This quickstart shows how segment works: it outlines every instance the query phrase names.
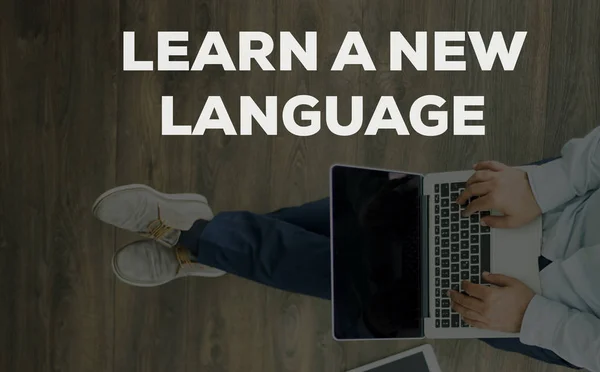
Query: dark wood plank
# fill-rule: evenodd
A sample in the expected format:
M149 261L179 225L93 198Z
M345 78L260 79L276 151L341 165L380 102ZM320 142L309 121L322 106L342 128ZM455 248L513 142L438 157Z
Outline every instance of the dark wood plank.
M117 184L144 183L166 192L190 192L194 175L189 172L198 166L193 158L192 138L161 136L161 96L174 96L175 123L195 123L194 113L184 110L196 88L189 80L189 73L156 71L140 72L121 71L119 77L119 98ZM185 280L179 280L157 288L138 288L129 286L118 281L115 288L115 370L146 371L185 370L187 350L186 335L189 320L187 314L187 288ZM167 1L121 1L121 31L136 30L136 46L138 59L148 59L156 61L158 31L189 31L195 23L193 15L189 10L193 4L192 0L174 3ZM117 239L117 248L141 237L118 230ZM190 47L189 54L195 53Z
M389 30L402 30L410 41L414 40L414 30L429 30L429 37L433 39L433 32L441 30L466 30L481 31L484 38L489 38L492 31L501 31L507 36L518 30L528 29L528 37L515 71L503 72L498 62L492 72L484 72L479 69L471 47L465 47L468 72L446 72L434 71L431 59L429 72L418 72L411 68L401 72L388 72L388 54L379 57L381 71L366 73L364 93L375 98L367 111L370 115L380 94L395 95L406 121L410 107L417 98L427 94L436 94L447 100L447 110L455 95L485 95L484 121L487 136L459 137L453 136L451 130L442 136L428 138L418 135L410 128L412 135L404 137L382 131L379 136L364 138L364 144L373 143L365 148L365 164L388 165L418 171L438 171L469 167L473 162L493 156L499 160L517 163L522 163L535 160L542 155L539 140L516 152L509 145L518 140L539 138L543 132L546 99L547 59L549 51L550 12L545 2L534 2L524 7L519 2L489 2L483 3L459 1L455 4L422 2L417 6L411 1L399 1L392 6L395 11L376 3L368 6L366 15L371 14L371 20L365 16L366 37L381 50L389 50Z
M99 224L90 213L91 203L104 188L114 182L116 95L115 82L117 47L118 8L116 0L93 4L63 0L62 4L5 2L0 7L0 127L2 191L2 207L0 211L0 246L1 270L0 301L3 305L0 318L0 370L44 371L48 370L77 371L112 370L113 350L113 279L109 268L113 242L112 229Z
M189 279L187 295L187 348L194 351L186 353L187 371L204 371L227 372L231 371L260 372L265 371L263 352L271 342L265 328L269 320L265 315L267 304L265 300L266 287L232 275L227 275L217 279ZM210 130L203 136L193 139L192 163L190 169L192 189L207 196L215 213L227 210L249 210L257 212L267 211L269 207L270 152L271 140L256 125L252 136L225 136L222 131ZM238 67L238 36L240 31L264 31L274 36L276 28L273 1L249 2L198 1L192 7L195 20L204 20L194 24L193 37L198 48L208 30L218 30L226 42L234 63ZM262 72L255 65L250 72L224 72L221 67L210 66L206 71L187 76L195 87L192 98L183 109L196 111L196 118L208 96L221 96L236 129L239 134L240 96L252 96L259 105L263 107L266 95L273 95L274 72Z
M592 1L577 2L573 1L554 1L552 36L552 48L550 59L547 120L544 140L544 156L551 157L559 155L561 148L568 139L583 136L598 125L600 121L600 109L597 103L600 98L600 45L599 41L600 33L598 26L600 19L600 3Z
M312 137L298 137L291 134L281 125L281 133L274 139L271 151L270 186L271 190L270 201L273 208L290 205L296 205L328 196L329 168L333 163L355 163L357 137L339 137L330 133L325 120L325 96L338 96L338 117L341 124L349 123L351 116L351 96L359 94L360 69L351 69L341 72L330 72L331 66L347 31L359 31L362 20L360 0L323 2L321 1L277 1L277 30L289 30L299 40L304 41L305 31L317 31L317 71L308 71L297 62L291 72L281 71L277 72L275 91L281 103L280 108L293 96L304 94L314 96L319 102L314 109L302 107L297 110L296 119L300 120L299 110L318 110L321 114L321 130ZM331 371L340 369L343 362L343 349L331 338L331 315L329 302L308 297L271 290L267 292L266 317L271 320L267 323L266 335L271 341L265 353L265 370L282 371Z
M399 136L393 130L380 130L376 136L364 136L364 129L359 137L358 162L367 166L387 167L424 172L431 158L425 155L439 145L431 143L440 138L431 139L416 134L409 124L408 113L414 100L426 94L437 94L443 97L448 97L450 75L433 71L431 56L429 62L430 70L425 72L417 72L405 58L402 71L390 71L390 31L400 31L410 42L414 44L414 31L453 30L452 16L456 6L451 2L436 3L434 10L429 2L398 1L391 4L384 1L363 2L364 17L362 34L375 64L377 71L364 72L361 81L361 95L365 96L365 130L381 96L394 96L411 134L410 136ZM433 40L430 33L428 39ZM428 53L432 56L430 47Z
M485 41L489 39L493 31L501 31L507 41L511 40L514 32L524 30L528 32L526 41L514 71L504 71L498 61L491 72L484 72L476 68L468 74L468 78L459 74L453 74L452 94L484 95L486 100L484 115L484 122L486 126L486 137L458 138L471 144L467 151L469 157L456 153L463 162L459 166L469 166L473 162L492 157L497 160L516 165L538 160L542 155L542 146L539 140L544 132L547 94L548 60L550 50L552 11L549 1L539 0L525 4L517 1L496 1L481 3L474 1L458 1L455 16L455 28L462 30L471 30L480 31ZM476 57L471 47L467 47L467 63L477 67ZM516 143L528 145L514 148Z

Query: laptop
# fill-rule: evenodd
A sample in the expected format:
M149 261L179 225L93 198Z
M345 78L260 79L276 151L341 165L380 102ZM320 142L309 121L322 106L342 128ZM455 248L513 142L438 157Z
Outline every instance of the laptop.
M496 211L483 211L464 218L460 212L466 207L454 202L464 190L473 171L421 174L400 171L341 165L333 165L330 170L331 246L333 335L336 340L446 338L487 338L518 337L518 334L491 331L470 327L451 308L451 300L444 295L449 288L462 292L462 279L488 286L480 275L485 271L504 274L519 279L537 293L541 292L538 268L542 234L541 217L519 229L494 229L480 225L480 218L488 214L497 215Z

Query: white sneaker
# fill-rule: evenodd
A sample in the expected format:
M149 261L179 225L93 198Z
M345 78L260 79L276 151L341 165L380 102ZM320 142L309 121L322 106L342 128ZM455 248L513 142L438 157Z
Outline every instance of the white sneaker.
M181 231L189 230L195 221L201 219L207 221L213 219L213 213L207 202L206 198L198 194L166 194L159 192L148 186L144 185L132 184L111 189L101 195L95 202L93 206L93 214L102 221L117 227L137 233L145 237L150 238L168 247L173 247L178 241Z
M158 286L179 278L188 276L217 277L224 275L224 271L193 262L189 251L185 248L177 245L174 250L152 240L143 240L126 245L113 254L113 270L116 276L122 281L133 286L148 287Z

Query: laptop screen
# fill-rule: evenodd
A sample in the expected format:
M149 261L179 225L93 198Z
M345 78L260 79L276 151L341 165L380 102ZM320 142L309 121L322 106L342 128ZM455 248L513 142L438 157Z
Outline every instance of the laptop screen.
M331 172L331 193L333 293L334 336L338 340L349 339L419 338L423 336L422 306L421 237L421 185L422 176L418 175L344 166L333 166Z

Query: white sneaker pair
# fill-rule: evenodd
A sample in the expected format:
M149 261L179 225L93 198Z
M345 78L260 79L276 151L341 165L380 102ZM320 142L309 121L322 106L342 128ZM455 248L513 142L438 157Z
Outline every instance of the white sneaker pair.
M137 233L147 239L129 244L119 249L113 256L113 271L120 280L131 285L147 287L161 285L177 278L188 276L217 277L224 275L224 271L203 265L194 261L188 249L177 244L181 232L190 229L195 221L202 219L208 221L214 217L205 197L197 194L163 194L146 185L132 184L111 189L100 196L93 205L93 214L102 221L117 227Z

